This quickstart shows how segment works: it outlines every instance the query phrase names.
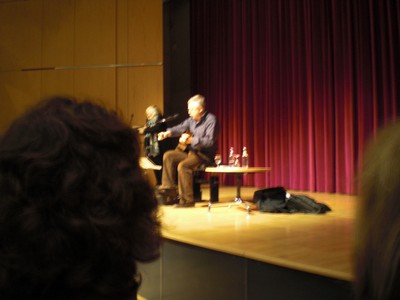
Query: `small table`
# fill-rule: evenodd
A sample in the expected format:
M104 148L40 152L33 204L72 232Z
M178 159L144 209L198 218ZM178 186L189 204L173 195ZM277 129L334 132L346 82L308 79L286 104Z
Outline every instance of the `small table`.
M272 169L269 167L234 167L224 166L221 166L217 167L207 167L204 172L212 173L216 173L235 174L236 176L236 196L234 200L234 202L239 204L244 202L241 198L241 192L242 178L244 174L256 173L260 173L269 171Z

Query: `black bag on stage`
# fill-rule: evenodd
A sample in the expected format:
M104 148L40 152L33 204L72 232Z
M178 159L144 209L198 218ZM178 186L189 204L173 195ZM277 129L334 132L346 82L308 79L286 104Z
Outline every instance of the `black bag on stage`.
M318 214L322 214L332 210L331 209L331 208L325 204L316 202L316 201L308 196L304 195L291 195L287 200L286 205L288 212L292 213L296 213L298 212L303 213Z
M255 191L253 198L253 202L256 203L257 207L261 212L284 213L298 213L319 214L323 214L331 210L331 208L325 204L316 202L314 199L308 196L304 195L287 194L287 191L282 187L275 187Z
M286 190L282 187L272 187L274 188L269 188L255 191L253 197L253 202L256 203L258 209L263 212L272 212L276 213L283 212L289 212L286 208Z

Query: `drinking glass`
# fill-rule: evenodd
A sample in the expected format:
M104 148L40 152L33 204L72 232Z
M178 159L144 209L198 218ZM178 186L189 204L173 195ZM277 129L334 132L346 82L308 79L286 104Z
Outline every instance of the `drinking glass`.
M236 167L240 167L240 159L239 161L240 157L240 154L234 154L235 161L234 162L234 166Z
M216 154L214 158L215 164L218 166L216 167L220 167L222 159L221 154Z

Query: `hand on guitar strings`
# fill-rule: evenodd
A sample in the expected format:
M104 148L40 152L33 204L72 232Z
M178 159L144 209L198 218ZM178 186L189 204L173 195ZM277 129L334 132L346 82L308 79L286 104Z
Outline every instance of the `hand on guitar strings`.
M191 142L191 134L187 133L183 133L180 138L179 141L179 143L186 144L190 144Z

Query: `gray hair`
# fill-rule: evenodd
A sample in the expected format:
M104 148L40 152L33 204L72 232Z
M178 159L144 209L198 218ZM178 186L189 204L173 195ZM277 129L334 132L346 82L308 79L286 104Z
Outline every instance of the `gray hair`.
M197 94L193 96L187 101L188 105L190 103L197 103L199 107L200 106L203 107L205 110L205 97L203 95Z
M160 115L161 113L158 107L154 105L151 105L146 108L146 113L150 113L151 112L156 116Z

